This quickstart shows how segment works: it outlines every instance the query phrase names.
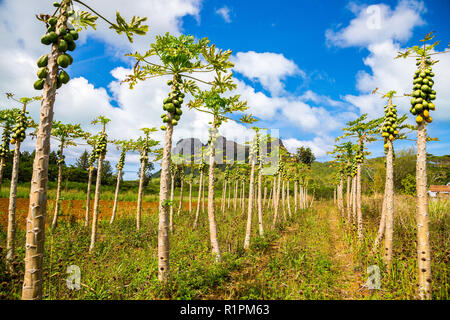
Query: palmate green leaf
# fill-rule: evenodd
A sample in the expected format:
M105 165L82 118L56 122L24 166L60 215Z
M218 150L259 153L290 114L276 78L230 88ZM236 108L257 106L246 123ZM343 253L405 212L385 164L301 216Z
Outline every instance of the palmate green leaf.
M96 30L96 25L97 27L96 21L98 17L86 11L80 11L78 17L79 15L78 19L74 19L72 23L78 32L82 30L83 28L87 30L89 26L95 30Z
M116 12L116 20L117 24L112 24L109 28L114 30L119 34L125 33L129 41L133 42L133 34L141 35L145 35L148 30L148 26L141 24L148 19L145 17L139 17L133 16L130 22L131 23L127 23L120 14L119 12Z
M255 118L250 114L246 114L242 116L241 117L239 121L239 122L243 123L250 124L254 123L258 121L259 120Z

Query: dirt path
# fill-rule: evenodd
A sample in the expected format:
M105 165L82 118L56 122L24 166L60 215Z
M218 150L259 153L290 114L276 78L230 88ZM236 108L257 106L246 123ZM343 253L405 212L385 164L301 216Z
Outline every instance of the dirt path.
M337 210L332 210L328 213L330 230L333 247L332 253L333 255L333 259L340 270L340 274L339 281L340 279L342 289L340 289L341 299L345 300L362 299L367 295L367 291L363 286L364 284L362 272L358 271L355 265L352 249L345 240L345 227L341 222Z
M352 251L345 238L345 226L341 225L337 211L321 203L317 203L314 212L305 213L284 229L280 237L269 245L265 251L250 254L241 266L230 274L229 278L223 285L216 288L212 288L210 293L199 298L204 299L340 299L346 300L353 299L364 299L368 294L367 290L362 288L365 281L365 275L358 271Z

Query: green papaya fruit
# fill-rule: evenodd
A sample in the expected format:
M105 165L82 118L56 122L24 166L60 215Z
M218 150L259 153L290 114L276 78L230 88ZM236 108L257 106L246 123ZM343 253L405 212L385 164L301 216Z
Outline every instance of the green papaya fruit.
M34 89L38 90L42 90L44 86L45 80L43 79L38 79L38 80L34 82Z
M423 105L421 104L416 104L415 107L416 111L420 111L419 112L423 110Z
M426 85L422 85L421 90L421 91L425 92L429 92L430 91L430 87L429 86L425 84Z
M51 43L55 43L58 39L58 34L57 36L56 32L53 31L47 34L47 35L49 38L51 42Z
M175 126L179 123L178 122L176 119L172 119L172 125Z
M165 131L167 129L166 126L163 125L159 128L163 131Z
M58 2L53 2L53 6L56 7L60 7L60 3Z
M175 120L179 121L180 119L180 115L175 114L174 117Z
M59 39L58 45L58 49L62 52L63 52L67 51L68 47L67 42L63 39Z
M64 36L64 40L67 40L65 41L70 42L74 41L73 37L71 33L66 34Z
M421 91L421 95L420 96L424 99L428 98L427 97L427 93L423 91Z
M59 89L62 85L62 83L59 77L57 77L57 84L56 88Z
M47 68L45 67L41 67L43 68L39 68L37 72L37 75L39 79L45 79L47 76Z
M48 22L50 26L55 26L58 20L56 17L52 17L48 19Z
M178 115L182 115L182 110L180 108L176 108L175 113Z
M73 40L78 40L79 36L78 32L75 30L70 30L70 35L72 36Z
M41 43L45 45L48 45L52 43L52 42L49 36L48 35L47 33L46 35L42 36L41 39Z
M70 54L66 53L64 54L68 56L70 61L69 65L71 65L73 62L73 58Z
M60 80L63 84L67 84L69 82L70 78L70 77L67 73L66 71L62 70L61 71L58 76Z
M68 46L68 51L74 51L76 47L76 45L74 41L71 41L67 42Z
M66 27L60 27L58 30L59 37L60 36L65 36L67 32L67 31Z
M46 55L43 55L39 58L37 62L37 66L40 68L45 67L48 65L48 55L44 54Z
M53 26L51 26L47 28L47 33L54 32L55 31L55 27Z
M435 100L436 96L435 94L430 94L429 98L431 99L429 100Z
M61 67L64 68L68 67L70 63L70 59L67 55L63 54L59 56L57 60L57 64Z

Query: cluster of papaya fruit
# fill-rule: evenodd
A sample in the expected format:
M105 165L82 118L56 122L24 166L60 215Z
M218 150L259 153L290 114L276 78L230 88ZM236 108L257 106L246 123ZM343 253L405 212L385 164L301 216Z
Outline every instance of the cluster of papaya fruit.
M17 142L23 142L26 136L25 132L27 128L28 124L28 121L27 116L28 112L21 110L17 115L15 121L15 125L13 129L13 132L11 140L11 144L15 144Z
M181 107L185 96L181 91L181 77L177 76L179 77L175 79L175 85L171 79L166 83L170 86L172 86L172 90L169 94L168 98L164 99L163 103L163 110L168 112L166 114L162 114L161 117L164 123L169 123L170 121L172 125L175 126L177 125L182 113ZM162 125L161 130L165 130L168 128L164 125Z
M417 58L417 63L415 64L420 67L415 72L413 84L413 92L412 96L410 112L414 115L416 115L416 123L421 124L424 120L428 123L432 123L432 118L429 112L435 110L435 106L432 101L436 99L436 91L432 89L434 82L433 80L434 74L431 67L431 60L425 58L425 68L421 68L421 58Z
M9 128L5 128L3 129L2 138L2 143L0 146L0 158L5 158L9 155L10 149L9 151L10 135L11 131L7 129Z
M107 134L103 132L102 131L99 135L99 137L97 143L94 148L93 153L94 155L95 153L95 159L101 155L105 155L107 151Z
M146 145L141 153L140 160L140 162L148 161L148 153L149 147L147 146Z
M392 141L396 138L398 137L399 132L397 128L397 120L398 122L397 114L397 106L395 105L388 106L387 104L384 108L385 108L385 115L384 119L385 119L384 123L382 127L382 136L384 139L384 148L386 153L389 147L388 141Z
M93 169L93 165L97 158L97 153L96 155L95 146L94 149L89 156L88 161L89 168L92 170Z
M62 84L67 84L71 77L61 68L66 68L73 63L73 59L71 55L66 52L69 51L74 51L76 47L75 41L79 38L78 32L74 29L70 29L66 26L61 26L56 30L58 20L56 17L52 17L47 20L47 31L45 35L41 37L41 43L45 45L56 44L60 53L57 59L57 63L60 68L57 78L57 88L61 88ZM38 59L37 64L39 68L37 73L38 79L34 84L34 88L37 90L42 90L47 76L48 55L43 55ZM68 17L76 13L72 10L67 13Z
M61 164L62 166L65 162L65 155L62 155L58 158L57 163L59 165Z
M360 164L364 162L364 156L363 152L364 148L362 144L359 148L359 149L355 157L355 159L356 163Z
M125 150L122 150L117 166L118 171L119 170L122 170L124 166L125 160Z

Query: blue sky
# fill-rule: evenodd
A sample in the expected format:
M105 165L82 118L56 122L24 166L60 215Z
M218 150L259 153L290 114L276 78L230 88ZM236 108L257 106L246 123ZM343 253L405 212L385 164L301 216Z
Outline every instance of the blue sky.
M402 93L410 90L415 64L414 58L404 61L392 59L398 50L416 44L429 31L436 30L436 38L443 41L435 50L443 51L450 40L450 2L446 0L419 1L415 0L390 1L227 1L191 0L149 1L96 1L91 3L111 17L116 8L125 15L149 15L150 34L130 45L100 24L98 32L84 32L73 56L76 62L67 70L74 81L60 91L55 106L55 116L67 122L79 122L94 133L96 129L88 124L98 112L111 117L110 133L112 137L137 137L139 126L160 126L159 112L161 98L167 89L163 80L151 81L132 91L117 84L133 63L122 54L134 50L144 50L157 34L166 32L192 34L197 38L207 37L220 48L233 50L234 71L240 95L249 102L251 112L259 118L262 127L279 129L281 137L291 151L301 145L311 146L320 160L327 160L326 152L332 148L334 138L341 134L340 128L347 122L366 112L372 117L380 116L385 102L369 93L377 86L386 91L393 89ZM35 70L28 66L28 60L33 61L47 49L37 41L43 31L39 21L30 21L33 13L51 11L51 1L1 0L0 5L0 42L3 60L13 57L20 66L15 71L8 62L0 65L3 75L0 79L2 90L28 96L36 93L28 85L34 81ZM440 155L447 154L450 147L450 93L450 53L439 58L441 62L436 65L437 110L435 120L429 128L429 136L438 136L441 141L429 143L429 152ZM206 142L205 135L193 129L206 129L208 119L201 115L187 115L181 122L174 140L191 134ZM137 167L138 155L132 155L128 166L126 178L134 178ZM246 132L244 127L236 124L228 124L222 133L232 132L241 137ZM14 17L20 13L30 17L28 28L21 26L14 27ZM368 146L375 157L384 154L381 142ZM409 98L397 100L401 114L409 110ZM366 30L368 19L379 18L376 30ZM397 142L397 149L414 146L414 141ZM109 154L113 163L118 160L118 153L112 149ZM68 153L69 163L76 156L79 148ZM37 118L38 105L32 112ZM6 38L4 30L12 35ZM33 148L32 142L24 147Z

